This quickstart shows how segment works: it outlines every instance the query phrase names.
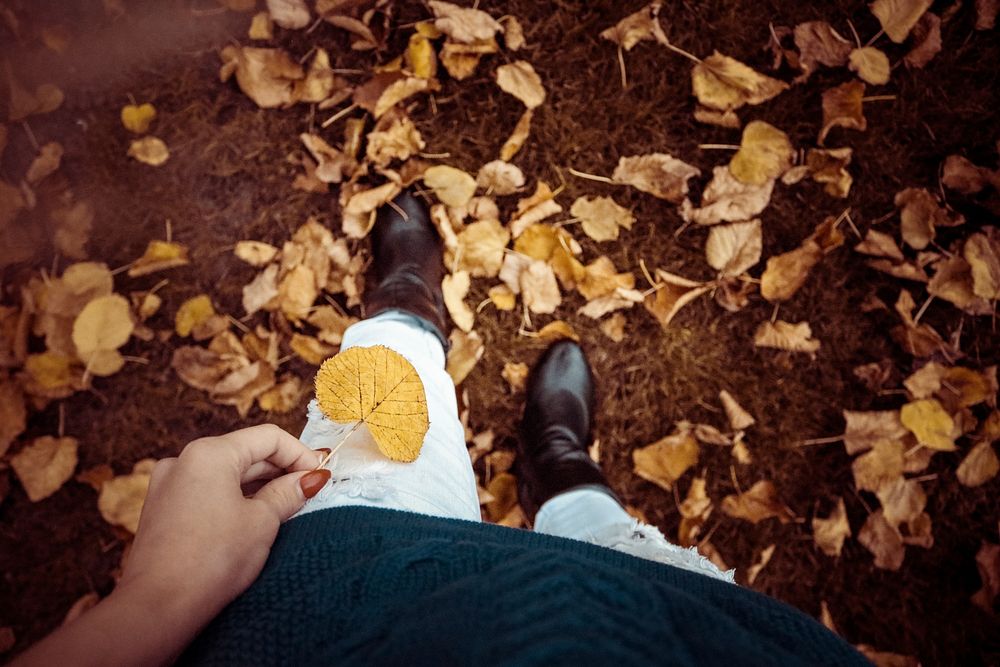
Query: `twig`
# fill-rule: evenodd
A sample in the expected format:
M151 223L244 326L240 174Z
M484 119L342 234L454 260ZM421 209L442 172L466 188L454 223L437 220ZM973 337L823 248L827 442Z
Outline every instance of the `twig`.
M143 357L127 355L122 355L122 357L125 361L147 365L150 363L149 359Z
M579 171L569 166L568 171L573 175L582 178L610 184L618 184L610 178L604 176L600 176Z
M445 159L451 157L451 152L437 153L427 153L421 152L417 154L422 158L429 159Z
M833 436L809 439L801 441L797 446L808 446L828 444L839 442L843 440L843 435L838 436Z
M21 123L36 153L40 151L40 147L34 134L30 126L26 120L22 120Z
M231 315L227 314L226 316L229 321L235 326L242 331L247 334L251 333L250 328L243 323L238 320Z
M336 113L321 124L321 128L327 128L341 118L349 114L359 106L355 103L354 103Z
M620 70L620 74L622 89L627 89L627 80L626 67L623 54L623 48L619 45L617 52L617 56L619 64Z
M674 238L678 238L691 226L692 222L691 220L686 220L673 234Z
M845 217L846 220L853 231L859 239L863 239L863 236L855 224L849 213L847 213Z
M639 264L642 272L644 276L649 283L653 287L658 287L658 281L654 280L647 267L645 262L643 258L640 258Z
M732 480L736 490L739 495L742 495L742 491L736 475L735 466L730 463L730 471Z
M887 101L891 101L896 99L897 95L877 95L875 96L871 96L863 97L861 101L864 102Z
M917 313L913 320L914 325L916 325L927 309L930 304L935 298L933 294L928 296L928 297Z

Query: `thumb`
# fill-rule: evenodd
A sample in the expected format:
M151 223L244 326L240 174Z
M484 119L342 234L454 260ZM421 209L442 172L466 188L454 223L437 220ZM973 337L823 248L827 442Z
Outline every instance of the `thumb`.
M301 509L307 499L316 495L331 478L331 473L329 469L322 468L304 473L292 473L273 479L260 489L254 496L254 500L265 504L284 522Z

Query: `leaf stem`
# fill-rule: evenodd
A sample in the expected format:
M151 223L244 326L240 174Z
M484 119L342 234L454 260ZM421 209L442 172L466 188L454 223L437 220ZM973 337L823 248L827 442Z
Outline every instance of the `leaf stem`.
M568 171L574 176L582 178L610 184L618 184L610 178L579 171L569 166Z
M329 461L337 452L340 448L359 427L363 422L363 420L359 420L354 425L343 437L337 445L330 450L322 460L316 469L323 469Z

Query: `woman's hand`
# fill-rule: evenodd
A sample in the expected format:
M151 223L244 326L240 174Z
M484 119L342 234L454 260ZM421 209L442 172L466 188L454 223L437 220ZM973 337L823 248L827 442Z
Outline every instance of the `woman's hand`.
M154 468L135 540L125 563L123 576L114 592L87 614L59 630L22 656L26 663L59 664L67 659L76 664L158 664L176 657L197 632L255 580L264 564L281 523L293 515L330 480L330 470L314 470L325 453L311 450L298 440L274 425L264 425L191 442L178 457L160 460ZM245 496L246 488L260 486L252 496Z

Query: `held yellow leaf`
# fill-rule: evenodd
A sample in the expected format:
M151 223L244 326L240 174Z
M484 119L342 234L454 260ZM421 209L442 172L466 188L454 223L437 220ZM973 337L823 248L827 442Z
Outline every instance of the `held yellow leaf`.
M351 348L325 361L316 376L315 383L318 405L326 417L337 423L362 422L366 424L380 451L391 460L411 463L418 457L429 426L427 403L422 381L413 366L400 354L384 346Z
M936 399L925 399L908 403L901 408L900 415L900 420L905 427L915 434L919 443L929 448L941 451L951 451L956 449L953 436L954 428L954 420Z
M131 132L138 134L144 134L149 128L157 113L155 107L149 103L145 103L140 105L127 105L122 108L121 113L121 120L124 127Z

